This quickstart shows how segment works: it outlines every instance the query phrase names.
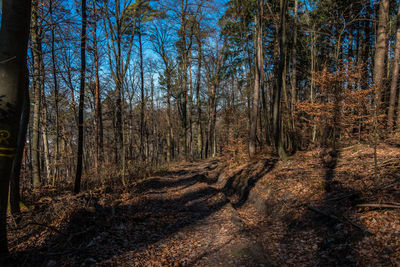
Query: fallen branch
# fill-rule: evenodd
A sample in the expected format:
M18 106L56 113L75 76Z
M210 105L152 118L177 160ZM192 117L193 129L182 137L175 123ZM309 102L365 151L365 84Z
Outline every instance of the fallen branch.
M356 228L363 232L364 234L367 233L373 235L373 233L357 224L346 218L344 220L333 214L331 214L318 208L307 205L308 208L313 211L317 213L338 221L345 224L346 222Z
M365 204L359 204L355 206L360 207L362 207L367 208L365 207L378 208L387 208L400 209L400 205L386 204L367 203Z

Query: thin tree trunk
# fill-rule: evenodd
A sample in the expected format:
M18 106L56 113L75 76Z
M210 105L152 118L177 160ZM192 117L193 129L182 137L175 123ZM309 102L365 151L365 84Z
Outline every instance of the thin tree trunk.
M51 181L51 177L50 160L49 149L48 138L48 134L47 123L48 125L47 116L47 104L45 103L44 90L42 90L43 98L43 108L42 117L43 115L42 122L43 120L42 127L42 136L44 148L45 165L46 171L47 183L50 183Z
M144 83L144 79L143 58L143 52L142 41L141 26L141 22L139 18L138 24L139 23L138 27L139 33L138 31L139 43L140 63L140 77L141 81L140 88L141 93L140 118L140 155L143 161L144 160L146 159L144 151L144 145L145 125L144 116L145 110L144 112L145 106Z
M198 128L197 141L197 152L199 157L203 159L203 152L202 154L203 149L202 134L202 125L201 121L202 117L201 103L200 90L201 78L202 58L202 46L201 39L197 37L198 47L199 45L198 54L198 62L197 75L196 96L196 102L198 115L197 124Z
M188 124L186 128L186 137L187 155L187 159L192 160L192 116L193 96L192 80L191 61L191 55L189 52L188 62L189 80L188 78L189 94L186 96L188 97L187 114L187 118Z
M171 90L170 85L168 80L167 85L167 123L168 127L167 134L167 162L170 163L174 155L173 154L173 142L174 138L173 135L172 122L171 105L170 101L171 95L170 97Z
M95 105L96 127L96 169L103 162L104 158L103 133L103 129L102 108L100 96L100 89L99 66L98 48L97 39L97 21L94 21L93 32L93 45L94 53L95 75L96 80L95 83ZM93 3L93 11L95 17L97 14L96 3Z
M316 56L317 58L315 44L316 46L316 34L313 27L313 30L311 34L311 72L310 91L310 103L313 104L315 99L315 92L314 94L315 88L315 77L314 79L316 68ZM312 130L312 142L314 143L316 140L316 131L317 129L314 117L312 120L313 120L312 125L313 123Z
M373 74L373 79L375 90L373 122L374 142L374 161L375 179L379 178L378 177L377 164L377 153L378 131L378 115L380 107L380 102L382 98L382 91L384 82L385 74L385 63L387 36L387 28L389 9L389 0L381 0L379 11L379 20L376 45L375 48L375 62Z
M55 23L53 20L53 0L50 0L49 5L50 20L51 28L51 51L52 65L52 69L54 88L54 102L55 116L56 126L55 124L56 129L55 134L56 138L56 142L55 149L56 147L55 156L55 168L53 180L54 180L58 179L59 173L59 168L58 164L59 158L59 123L59 106L58 108L59 100L59 94L57 74L56 64L55 47Z
M298 13L298 0L295 0L294 7L294 17L293 34L293 38L292 59L292 75L291 102L291 112L292 126L294 129L294 115L297 96L297 91L296 93L297 87L297 38L298 32L297 34Z
M285 63L286 59L285 53L286 49L286 20L287 0L280 0L280 17L281 25L279 33L280 52L280 56L278 69L277 86L274 96L273 121L273 125L276 151L282 159L288 158L287 157L284 145L284 131L282 119L282 109L281 100L282 94L286 87Z
M81 52L81 66L80 89L79 111L78 126L78 132L79 130L78 143L77 164L75 182L74 189L74 193L77 194L80 192L82 171L83 144L84 140L84 127L83 122L84 110L85 88L85 83L86 61L86 28L87 24L86 5L86 0L82 0L81 13L82 11L82 21L81 42L80 46Z
M379 11L379 18L378 26L377 39L375 47L375 58L374 62L375 62L373 74L373 78L375 89L375 104L378 110L380 106L380 102L382 98L382 94L385 77L385 60L387 48L387 29L389 9L389 0L381 0Z
M390 92L390 100L388 114L388 127L389 131L393 131L394 121L394 116L396 101L396 96L398 84L398 79L400 67L400 5L399 5L397 17L397 21L396 26L397 27L396 32L396 33L395 55L393 60L394 62ZM399 113L397 123L398 121L399 123L400 119Z
M259 10L258 14L255 17L256 32L255 45L256 50L255 52L256 58L255 56L256 61L255 68L255 75L253 97L253 106L251 111L249 147L249 155L253 157L256 152L257 130L257 126L259 107L260 83L260 78L262 69L259 68L262 67L260 63L261 58L262 60L263 55L262 51L263 47L262 42L262 28L263 6L263 0L258 0Z
M39 13L38 0L35 0L34 3L32 13L32 30L31 34L32 42L33 66L33 72L34 103L33 122L32 145L32 156L33 186L36 188L40 186L40 155L39 151L40 133L40 102L42 75L41 71L42 49L40 29L39 20Z

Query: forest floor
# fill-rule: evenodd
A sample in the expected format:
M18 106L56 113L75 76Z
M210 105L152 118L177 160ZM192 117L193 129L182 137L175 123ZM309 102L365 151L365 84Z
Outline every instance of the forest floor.
M11 256L1 263L6 266L249 266L400 266L400 147L395 143L378 146L379 177L375 180L373 164L373 149L364 145L357 145L334 151L320 149L306 152L299 152L284 163L270 156L261 157L240 165L222 158L179 165L172 169L153 174L151 178L130 183L127 187L113 186L111 182L75 196L66 191L61 196L55 188L48 187L32 194L27 209L17 218L8 217ZM359 204L386 204L386 207L364 207Z

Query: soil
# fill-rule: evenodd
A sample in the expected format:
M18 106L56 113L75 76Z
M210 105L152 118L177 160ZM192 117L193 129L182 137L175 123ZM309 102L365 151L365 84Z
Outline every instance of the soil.
M73 196L68 193L58 196L54 188L44 188L35 196L27 209L17 218L9 217L9 230L10 256L2 261L3 266L400 266L400 209L368 208L356 206L365 203L400 203L400 180L397 174L400 168L400 148L383 144L378 150L380 175L377 180L373 175L372 148L360 145L341 149L336 151L322 149L298 153L287 162L283 162L274 157L260 157L244 164L236 165L223 158L184 164L170 170L157 173L143 181L133 182L127 187L115 187L107 183L95 190Z

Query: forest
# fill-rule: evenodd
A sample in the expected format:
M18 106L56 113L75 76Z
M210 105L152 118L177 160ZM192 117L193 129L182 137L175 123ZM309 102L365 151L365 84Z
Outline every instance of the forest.
M396 0L28 0L1 0L0 49L0 266L400 266L400 2Z

